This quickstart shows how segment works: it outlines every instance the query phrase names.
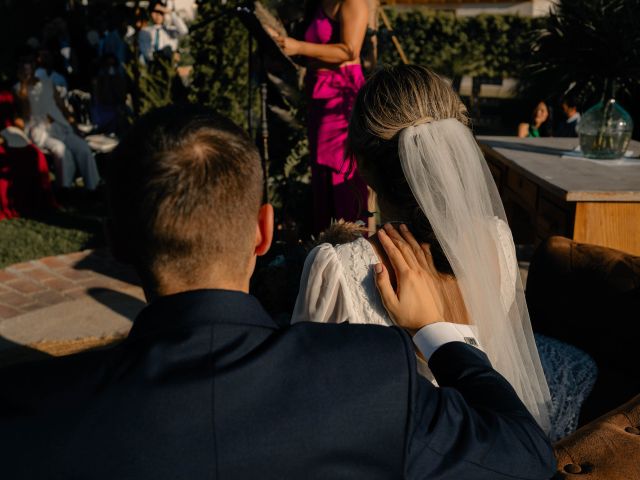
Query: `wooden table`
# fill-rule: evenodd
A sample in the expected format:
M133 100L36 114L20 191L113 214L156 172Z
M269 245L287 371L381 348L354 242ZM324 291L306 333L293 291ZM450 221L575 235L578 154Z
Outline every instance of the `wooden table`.
M560 235L582 242L614 248L640 256L640 158L627 165L608 165L583 159L561 157L578 145L578 138L528 138L480 136L478 141L500 192L516 243L537 243L552 235ZM640 142L632 141L628 148L640 155Z

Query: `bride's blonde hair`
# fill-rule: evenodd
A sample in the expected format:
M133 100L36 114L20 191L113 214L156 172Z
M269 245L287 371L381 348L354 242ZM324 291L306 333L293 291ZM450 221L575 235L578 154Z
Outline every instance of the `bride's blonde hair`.
M399 133L405 128L433 121L454 118L465 125L469 124L467 109L449 83L426 67L414 65L403 65L381 69L374 73L360 91L355 102L349 126L348 149L357 162L358 170L377 194L380 202L393 206L410 217L398 220L409 221L418 240L430 244L436 268L443 273L452 273L451 268L425 216L419 207L408 185L401 167L398 148Z

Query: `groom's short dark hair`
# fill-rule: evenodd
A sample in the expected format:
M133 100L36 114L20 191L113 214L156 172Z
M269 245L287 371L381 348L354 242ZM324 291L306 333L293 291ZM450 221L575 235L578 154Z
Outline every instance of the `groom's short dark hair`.
M109 205L109 220L113 249L117 256L136 265L141 274L149 280L161 269L169 269L184 280L196 280L199 272L210 265L221 263L231 267L246 254L255 238L255 226L263 190L263 173L258 151L247 135L232 122L207 108L189 105L164 107L150 112L138 120L110 157L107 190Z

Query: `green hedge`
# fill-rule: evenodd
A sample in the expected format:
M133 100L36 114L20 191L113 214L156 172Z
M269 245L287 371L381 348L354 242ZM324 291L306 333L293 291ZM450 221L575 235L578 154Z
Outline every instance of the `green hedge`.
M454 13L421 9L410 10L399 13L391 9L387 9L394 31L411 62L426 65L443 74L452 78L468 75L473 76L502 77L518 77L531 52L530 46L536 31L544 25L544 18L534 18L511 15L481 15L473 17L457 17ZM380 63L387 64L396 64L401 62L385 29L381 30Z
M396 33L411 62L426 65L447 76L454 78L466 75L494 77L518 77L531 52L530 47L535 31L544 25L544 19L506 15L481 15L473 17L456 17L454 13L421 9L408 10L397 13L393 8L386 9ZM244 28L237 19L226 17L219 20L191 35L190 44L195 61L192 100L215 107L231 116L235 121L246 127L247 83L247 52L248 38ZM383 27L380 32L380 64L396 64L400 62L387 31ZM200 11L200 19L221 13L223 7L212 4L202 4ZM281 0L268 2L272 8L285 3Z

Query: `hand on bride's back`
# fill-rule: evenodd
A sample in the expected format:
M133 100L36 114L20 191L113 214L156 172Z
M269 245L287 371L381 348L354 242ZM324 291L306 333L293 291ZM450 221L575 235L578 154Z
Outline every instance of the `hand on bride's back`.
M391 225L386 225L378 234L378 238L389 260L394 271L397 285L395 290L391 283L388 270L380 263L375 266L376 276L376 282L384 305L393 321L399 326L412 331L416 331L425 326L437 322L444 321L443 315L444 307L443 299L436 278L437 274L429 251L428 246L419 244L406 227L402 225L399 232Z

